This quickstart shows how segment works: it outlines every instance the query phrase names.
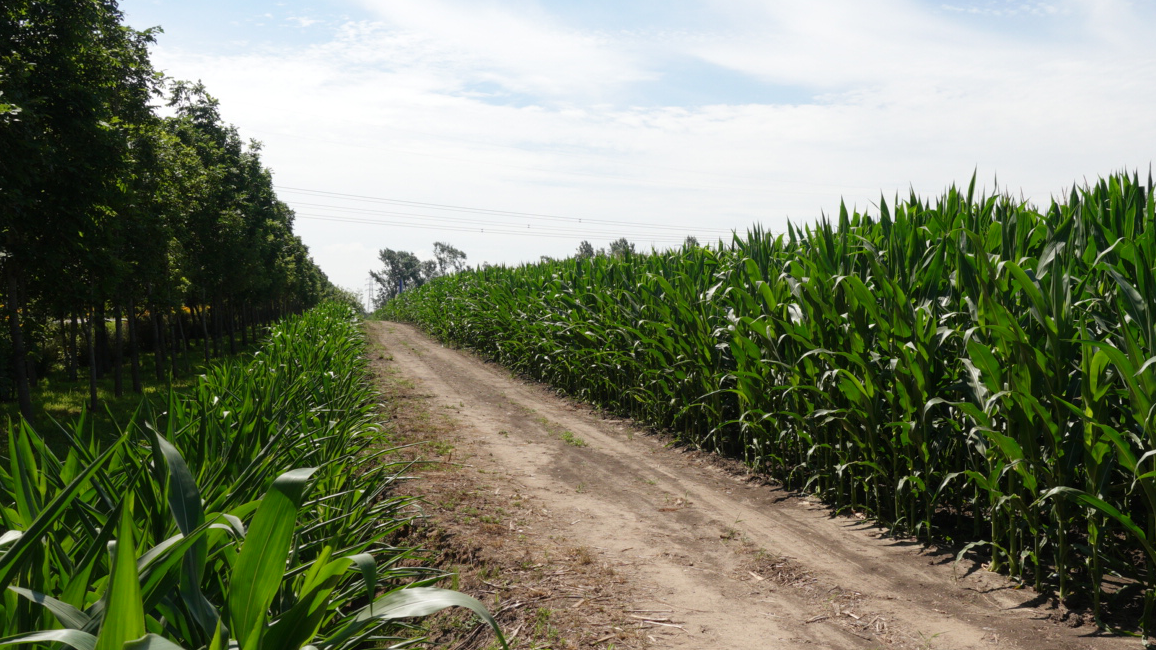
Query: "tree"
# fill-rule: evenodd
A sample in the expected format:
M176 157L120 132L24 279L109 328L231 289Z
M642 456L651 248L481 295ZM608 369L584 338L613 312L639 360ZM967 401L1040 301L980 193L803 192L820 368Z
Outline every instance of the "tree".
M375 306L379 306L388 300L398 295L401 291L421 285L425 281L422 274L422 263L413 253L405 251L396 251L387 248L379 251L379 258L385 268L380 272L371 271L371 275L378 285L377 295L375 301Z
M114 368L116 392L121 391L122 324L126 309L135 388L139 388L135 324L142 312L149 314L158 380L176 371L177 340L187 349L183 306L199 314L207 341L210 327L215 345L220 331L227 332L232 349L237 322L244 342L249 321L266 321L321 301L330 283L292 231L293 212L275 196L271 172L261 163L259 142L242 143L235 128L221 121L218 105L201 84L178 82L171 86L172 117L160 118L150 104L162 85L147 56L154 32L126 28L116 0L9 0L0 4L0 300L7 326L0 335L0 348L12 358L0 363L0 384L15 386L23 416L32 417L29 374L44 345L48 321L61 323L62 346L74 373L78 356L77 330L83 330L93 403L97 376ZM110 344L105 324L111 312L116 334ZM171 368L162 367L167 353Z
M0 163L0 250L5 252L2 271L18 396L23 416L32 417L27 371L27 346L21 321L31 305L81 301L93 310L107 289L114 262L108 240L125 168L128 129L150 116L149 100L157 79L148 61L147 48L153 34L125 28L115 0L62 0L55 2L10 0L0 5L0 93L5 98L0 143L5 161ZM88 278L87 290L78 290L76 278Z
M700 245L696 237L692 235L688 235L684 241L683 247L687 249L697 248L701 246Z
M613 241L610 244L610 255L620 259L635 254L635 245L624 237Z
M447 243L441 242L434 242L434 254L436 259L439 275L447 275L451 273L457 273L463 270L465 261L468 257L464 252Z
M423 283L438 277L442 274L439 268L439 264L437 260L426 260L421 262L420 269Z
M577 250L576 257L579 260L593 258L595 254L594 246L587 240L583 240L579 245Z

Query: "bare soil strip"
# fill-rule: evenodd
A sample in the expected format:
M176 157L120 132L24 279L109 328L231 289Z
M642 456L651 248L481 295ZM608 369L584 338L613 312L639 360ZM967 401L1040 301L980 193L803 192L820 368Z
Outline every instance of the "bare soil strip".
M554 546L588 553L630 588L616 591L607 603L630 597L616 621L636 620L653 647L753 649L799 648L948 648L1099 649L1140 647L1137 640L1102 635L1076 616L1057 624L1061 614L1032 592L971 564L961 563L956 576L951 553L884 536L878 528L850 517L834 516L818 503L791 495L709 455L673 449L662 436L652 435L626 421L602 417L587 407L556 396L541 385L520 381L501 368L439 344L408 325L372 322L370 332L391 355L397 373L415 383L436 406L452 411L473 450L469 465L541 510L502 522L512 535L504 543L516 545L519 539L549 540ZM613 632L583 642L601 647L618 639Z

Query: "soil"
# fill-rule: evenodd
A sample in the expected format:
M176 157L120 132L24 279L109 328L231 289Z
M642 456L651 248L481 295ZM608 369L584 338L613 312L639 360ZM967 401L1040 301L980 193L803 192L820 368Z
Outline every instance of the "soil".
M391 405L393 425L403 439L427 443L411 449L415 456L444 462L418 471L423 479L410 484L426 502L426 518L410 535L441 556L438 562L461 571L459 587L496 611L506 633L535 647L776 649L780 648L1093 649L1138 648L1139 640L1103 634L1081 616L1068 615L1031 590L983 569L974 558L956 563L953 551L887 536L883 530L854 516L837 516L816 500L790 493L747 472L739 463L674 446L669 438L621 419L611 418L465 352L444 347L410 326L396 323L368 323L379 373ZM432 631L440 647L486 647L493 642L464 615L441 618Z

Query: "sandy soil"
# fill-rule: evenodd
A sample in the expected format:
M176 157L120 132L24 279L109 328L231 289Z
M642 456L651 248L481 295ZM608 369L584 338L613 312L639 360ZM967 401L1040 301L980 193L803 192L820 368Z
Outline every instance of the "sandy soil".
M1076 617L1062 624L1044 599L966 561L954 568L952 554L884 536L879 529L854 518L834 516L818 503L786 493L708 455L673 448L668 441L621 420L606 418L537 384L521 381L500 367L438 344L408 325L371 322L370 333L391 354L398 373L418 385L433 403L452 412L476 451L468 463L507 482L510 490L527 496L542 508L532 520L510 521L511 531L587 549L628 583L634 600L625 611L631 619L646 620L651 647L754 649L799 648L1080 649L1137 648L1138 640L1105 636Z

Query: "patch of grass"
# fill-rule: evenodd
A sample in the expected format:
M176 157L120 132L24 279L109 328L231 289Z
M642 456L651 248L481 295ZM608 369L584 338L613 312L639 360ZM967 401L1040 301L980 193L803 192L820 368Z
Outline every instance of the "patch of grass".
M564 430L559 435L560 437L565 443L579 448L589 446L585 441L568 430Z
M440 440L432 440L425 443L428 448L434 453L440 456L449 456L454 451L455 447L454 445L448 442Z

